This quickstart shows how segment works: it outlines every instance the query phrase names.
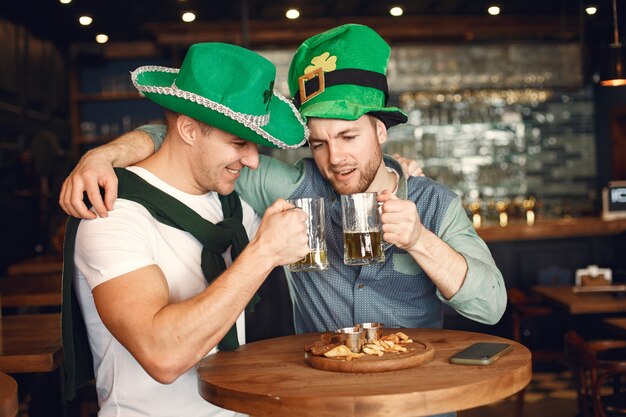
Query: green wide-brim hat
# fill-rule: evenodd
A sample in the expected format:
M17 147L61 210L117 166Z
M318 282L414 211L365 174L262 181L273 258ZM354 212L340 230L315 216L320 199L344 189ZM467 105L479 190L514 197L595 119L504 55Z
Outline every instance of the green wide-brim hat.
M306 117L331 118L355 120L366 114L370 114L382 120L388 128L407 121L407 116L397 107L387 107L388 93L386 74L390 53L390 47L377 32L366 26L355 24L345 24L312 37L303 42L296 52L290 67L288 81L291 94L302 115Z
M274 65L265 58L249 50L235 45L220 43L201 43L190 46L180 69L158 66L143 66L130 73L134 86L150 100L170 110L193 118L243 139L274 148L297 148L304 144L308 138L308 130L304 121L292 102L273 89L276 70Z

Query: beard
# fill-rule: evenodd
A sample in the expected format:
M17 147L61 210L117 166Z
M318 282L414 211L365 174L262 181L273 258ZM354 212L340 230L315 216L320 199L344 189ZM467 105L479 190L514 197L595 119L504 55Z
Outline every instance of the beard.
M341 195L346 195L365 192L370 187L376 176L382 160L382 150L378 147L370 158L365 163L363 168L356 168L359 175L355 184L338 181L334 176L330 176L325 173L322 173L326 180L330 182L336 192Z

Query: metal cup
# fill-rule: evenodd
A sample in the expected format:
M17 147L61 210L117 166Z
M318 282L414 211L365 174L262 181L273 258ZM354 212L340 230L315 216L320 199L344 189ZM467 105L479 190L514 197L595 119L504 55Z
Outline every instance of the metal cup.
M372 342L381 338L382 336L384 325L381 323L371 322L373 323L363 323L358 326L363 330L365 334L365 338L366 342Z
M365 334L364 330L359 328L355 326L356 327L349 327L343 328L336 330L336 333L340 334L340 339L343 344L348 347L351 351L358 354L361 350L365 341Z

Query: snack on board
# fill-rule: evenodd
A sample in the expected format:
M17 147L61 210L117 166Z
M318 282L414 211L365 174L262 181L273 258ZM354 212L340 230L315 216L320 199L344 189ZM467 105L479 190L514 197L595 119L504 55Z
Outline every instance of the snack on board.
M350 360L364 356L364 353L353 353L346 345L340 344L342 345L337 346L324 354L325 357L332 358L340 358Z
M395 353L408 352L406 345L414 341L401 331L383 336L379 339L368 343L364 345L360 353L351 352L347 346L337 342L332 333L325 333L320 336L321 340L316 342L312 345L305 347L305 351L310 351L312 355L333 358L351 360L367 355L375 355L380 357L387 353Z
M384 353L391 352L408 352L407 348L402 345L404 344L413 343L413 340L408 337L404 332L397 332L382 337L379 339L364 345L362 351L367 354L372 355L383 356Z
M322 356L327 352L339 346L345 346L340 343L323 343L323 341L318 341L313 344L305 347L305 351L310 351L313 355L318 356Z

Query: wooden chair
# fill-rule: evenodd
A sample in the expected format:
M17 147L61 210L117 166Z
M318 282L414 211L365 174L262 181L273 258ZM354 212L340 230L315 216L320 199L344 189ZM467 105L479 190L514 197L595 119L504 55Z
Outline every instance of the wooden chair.
M95 380L90 380L85 386L81 387L78 391L76 400L79 405L79 417L93 417L97 416L99 410L97 393L96 389Z
M18 412L18 389L16 381L10 376L4 373L0 373L0 417L15 417Z
M584 417L599 417L626 416L626 384L622 384L621 378L626 375L626 340L608 340L586 341L573 330L565 334L565 345L567 358L572 366L573 376L576 383L580 415ZM617 349L622 349L621 356L611 360L606 354ZM610 395L605 393L611 380L613 384Z
M61 274L63 262L62 255L58 254L52 255L43 255L22 261L8 266L7 271L7 275L11 277L26 276L36 276L54 274Z
M534 319L548 316L552 314L552 309L535 301L530 299L523 291L517 288L507 288L508 305L511 307L512 319L512 325L513 339L518 342L522 342L523 327L526 321ZM533 359L535 359L535 355L533 351Z
M0 277L0 293L2 296L2 308L18 308L20 313L28 309L38 312L40 307L60 307L62 302L61 279L60 273L52 275L5 277Z
M524 328L525 324L530 320L546 317L552 314L552 309L548 307L535 302L528 297L523 291L517 288L509 288L507 291L508 304L511 311L513 339L517 342L522 343ZM524 400L526 388L518 392L516 402L516 411L515 415L519 417L523 416ZM545 355L541 352L533 350L533 362L540 358L543 360Z
M533 297L522 290L517 288L509 288L507 292L509 305L512 312L513 338L520 343L527 344L533 355L533 364L542 363L553 363L562 359L562 337L551 331L544 332L533 340L524 340L524 332L533 328L544 329L557 326L562 328L554 316L557 311L538 296ZM536 283L542 286L552 286L573 285L574 275L572 269L553 264L537 270Z

